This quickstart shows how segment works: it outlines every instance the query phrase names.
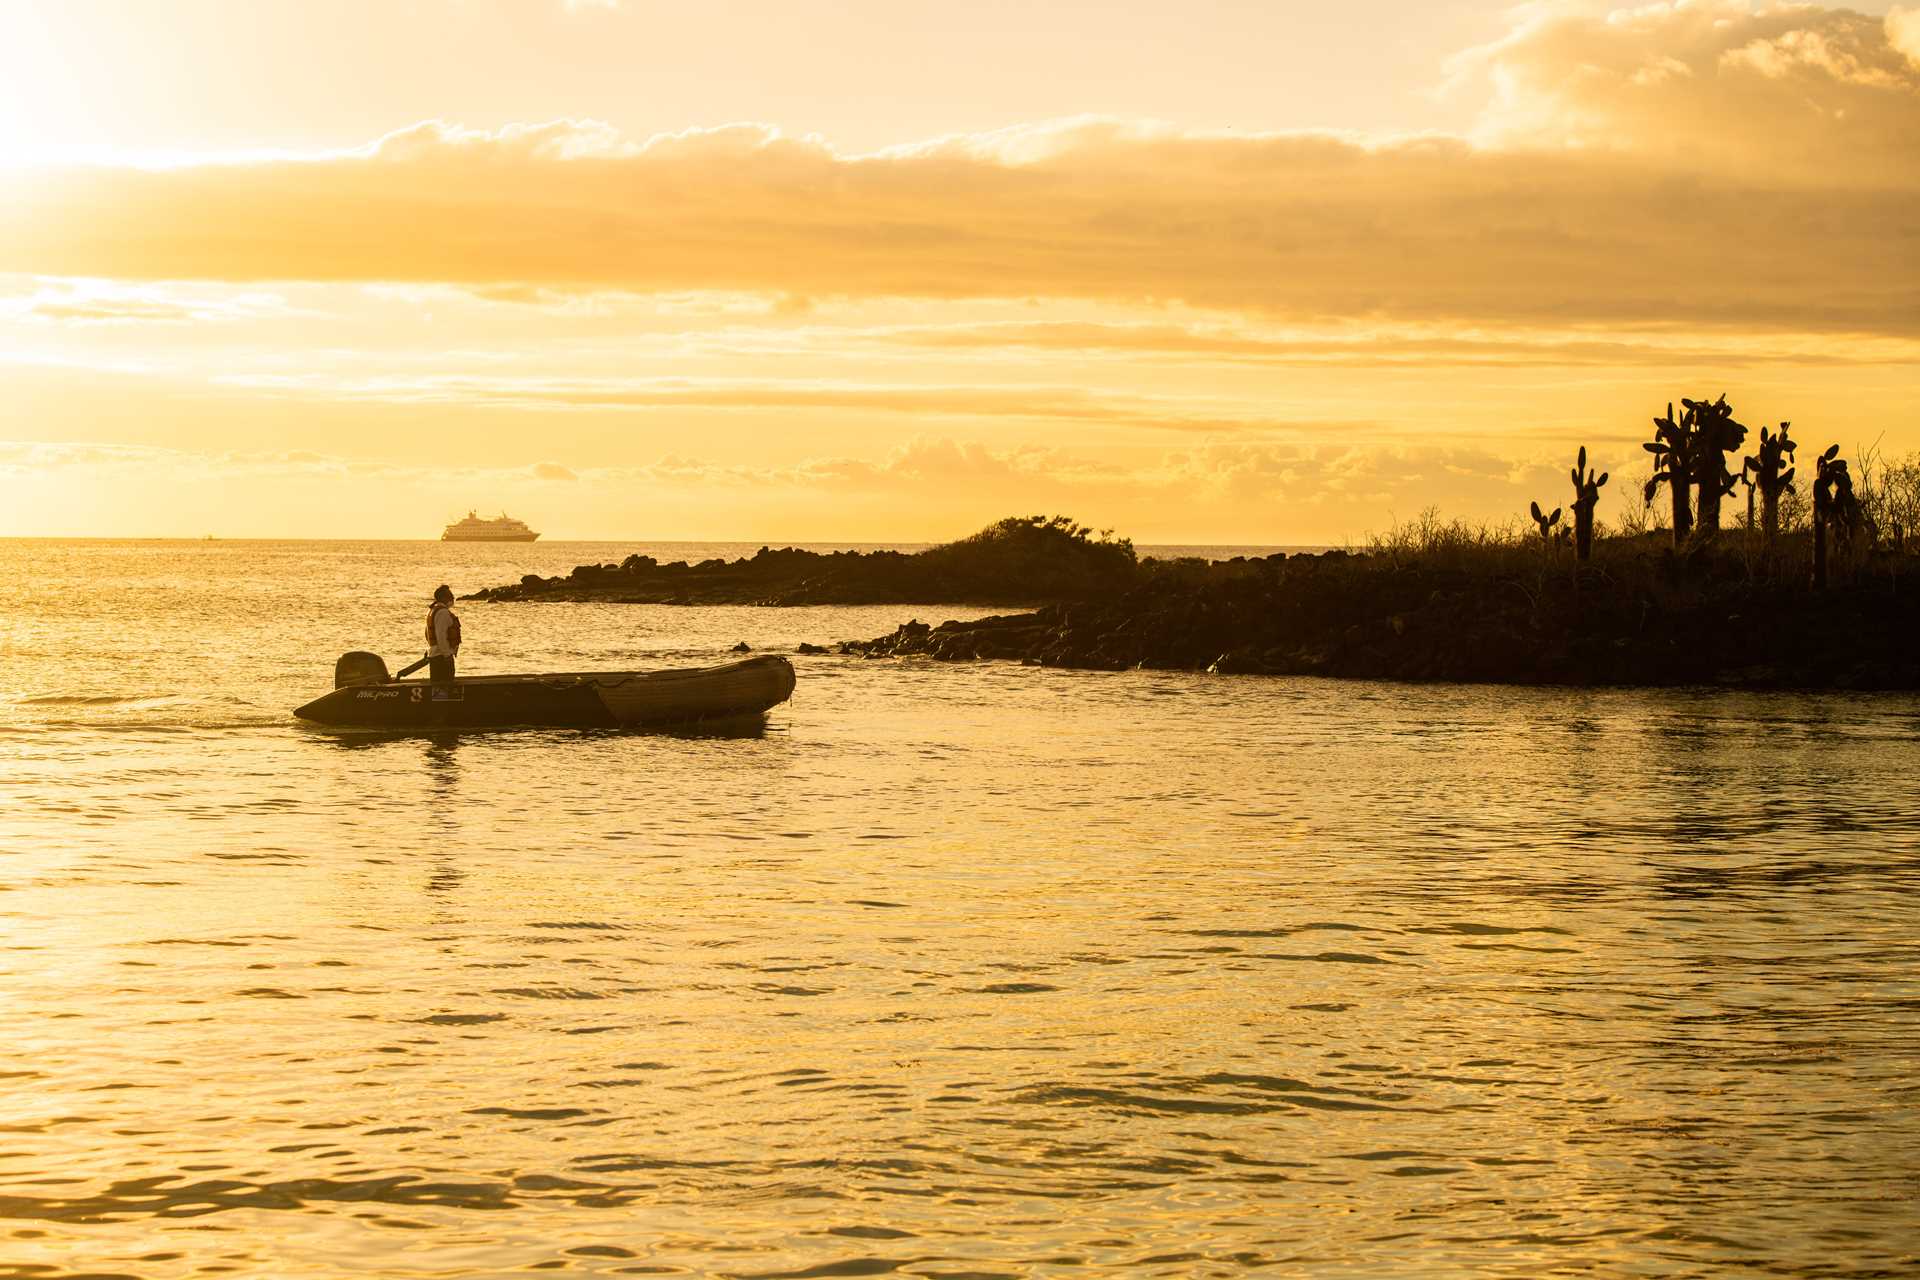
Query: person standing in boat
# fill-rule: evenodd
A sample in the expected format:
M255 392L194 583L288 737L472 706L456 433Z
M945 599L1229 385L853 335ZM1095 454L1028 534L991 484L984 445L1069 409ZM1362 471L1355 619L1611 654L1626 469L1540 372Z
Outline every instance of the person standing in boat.
M455 676L457 654L461 644L461 624L452 607L454 596L449 586L442 583L435 591L425 628L431 682L438 684L452 681Z

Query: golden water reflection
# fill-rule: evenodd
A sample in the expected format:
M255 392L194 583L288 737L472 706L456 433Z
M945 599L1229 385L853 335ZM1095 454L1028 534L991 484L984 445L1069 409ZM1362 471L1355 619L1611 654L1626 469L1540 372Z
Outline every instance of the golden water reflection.
M798 697L755 736L716 737L539 731L345 740L292 727L281 712L234 725L236 685L172 703L81 712L15 701L0 743L0 1275L498 1275L532 1268L610 1275L1190 1275L1895 1274L1913 1264L1919 833L1914 699L1442 688L883 663L803 658ZM641 625L699 627L669 643L718 650L774 621L754 611L582 611L482 617L526 646L614 646ZM292 706L311 673L271 652L288 673L271 706Z

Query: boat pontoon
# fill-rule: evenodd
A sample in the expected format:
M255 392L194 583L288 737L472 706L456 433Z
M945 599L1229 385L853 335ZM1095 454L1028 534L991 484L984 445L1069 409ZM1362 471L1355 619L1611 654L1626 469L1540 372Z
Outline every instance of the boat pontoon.
M357 651L343 655L336 665L335 690L296 709L296 716L330 726L393 729L430 729L529 725L607 727L679 725L756 716L789 698L795 686L795 672L785 656L762 655L707 668L673 670L462 676L440 684L427 680L393 680L379 655Z

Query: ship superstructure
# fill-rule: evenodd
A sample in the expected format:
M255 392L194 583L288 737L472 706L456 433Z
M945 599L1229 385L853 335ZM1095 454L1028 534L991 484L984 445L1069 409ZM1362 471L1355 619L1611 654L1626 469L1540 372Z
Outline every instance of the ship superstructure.
M446 541L532 542L540 536L522 521L503 514L495 519L480 519L472 509L463 520L447 525L441 537Z

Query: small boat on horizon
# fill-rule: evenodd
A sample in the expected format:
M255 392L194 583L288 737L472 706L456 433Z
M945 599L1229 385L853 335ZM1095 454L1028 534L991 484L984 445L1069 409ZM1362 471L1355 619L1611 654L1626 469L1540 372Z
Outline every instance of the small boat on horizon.
M380 656L355 650L337 660L334 690L295 709L296 717L327 726L397 730L525 726L612 727L671 726L758 716L792 696L795 671L785 656L760 655L707 668L603 672L516 674L460 677L437 685L429 680L393 680Z
M522 521L502 513L497 519L481 520L471 508L466 517L444 527L442 541L470 542L533 542L541 535L532 530Z

